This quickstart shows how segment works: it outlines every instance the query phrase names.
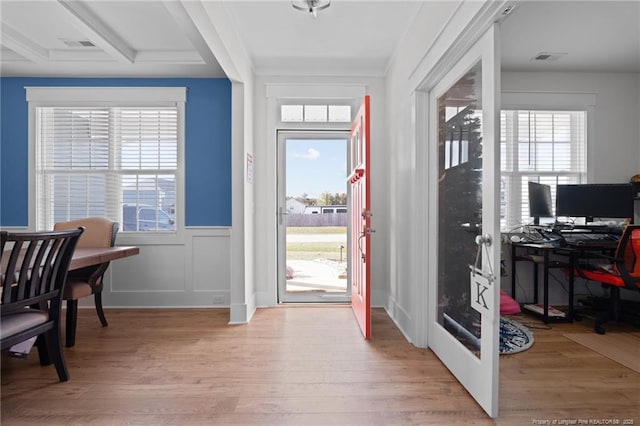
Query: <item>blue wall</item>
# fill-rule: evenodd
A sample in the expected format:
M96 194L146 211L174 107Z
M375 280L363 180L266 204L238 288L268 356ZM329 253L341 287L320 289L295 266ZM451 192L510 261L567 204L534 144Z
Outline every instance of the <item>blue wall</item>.
M187 97L185 123L185 167L186 204L185 221L186 226L231 226L231 85L229 79L197 78L140 79L124 78L36 78L2 77L0 84L0 226L28 226L28 109L25 86L80 86L84 87L103 86L130 86L187 87Z

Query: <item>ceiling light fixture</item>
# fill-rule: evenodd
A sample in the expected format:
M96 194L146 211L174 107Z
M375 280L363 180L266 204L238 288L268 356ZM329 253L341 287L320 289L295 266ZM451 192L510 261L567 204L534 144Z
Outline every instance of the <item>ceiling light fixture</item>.
M295 9L300 11L307 12L312 15L316 19L318 11L323 10L329 7L331 3L331 0L292 0L292 5Z

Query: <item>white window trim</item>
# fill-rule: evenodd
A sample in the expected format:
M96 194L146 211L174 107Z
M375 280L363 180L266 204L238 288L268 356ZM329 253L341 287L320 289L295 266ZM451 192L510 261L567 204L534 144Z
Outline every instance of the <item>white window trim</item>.
M156 106L161 102L167 102L173 104L186 102L186 87L180 87L34 87L26 86L27 102L42 102L47 104L42 106L68 105L69 102L88 102L93 106L97 102L118 103L118 107L128 103L138 106L152 105Z
M185 106L187 91L186 87L25 87L28 106L28 150L29 164L28 168L29 182L28 187L29 215L28 230L36 231L37 194L36 180L36 109L40 107L73 106L119 107L134 106L144 107L148 106L163 107L175 106L178 111L178 149L177 153L178 167L176 171L176 203L179 209L176 222L176 231L169 233L143 232L129 233L118 233L118 244L184 244L185 214Z
M596 94L592 93L568 92L506 91L501 91L501 110L582 110L587 112L586 116L587 126L585 138L586 138L586 170L587 182L592 182L593 178L594 162L593 158L595 134L595 110L597 98Z

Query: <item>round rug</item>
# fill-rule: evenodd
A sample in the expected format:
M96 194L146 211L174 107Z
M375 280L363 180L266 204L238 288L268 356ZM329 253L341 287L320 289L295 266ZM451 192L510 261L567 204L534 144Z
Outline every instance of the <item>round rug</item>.
M529 329L517 321L501 316L500 319L500 342L499 346L500 354L511 354L520 352L528 349L533 345L534 341L533 335Z

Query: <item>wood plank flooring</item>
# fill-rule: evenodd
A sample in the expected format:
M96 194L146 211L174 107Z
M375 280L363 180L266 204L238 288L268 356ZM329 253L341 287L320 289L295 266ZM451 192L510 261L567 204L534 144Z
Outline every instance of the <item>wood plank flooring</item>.
M59 383L53 366L40 368L35 350L26 361L2 356L1 425L316 425L532 425L539 421L580 421L604 421L629 419L640 425L640 374L561 336L567 332L586 332L591 322L557 325L549 330L533 329L536 342L530 350L500 358L500 418L490 420L430 350L418 349L409 344L382 309L373 311L373 339L364 342L349 306L290 306L258 310L250 324L228 326L229 311L220 309L106 310L110 326L101 328L93 310L80 309L76 347L65 349L71 378L69 382ZM541 324L527 316L524 321Z

